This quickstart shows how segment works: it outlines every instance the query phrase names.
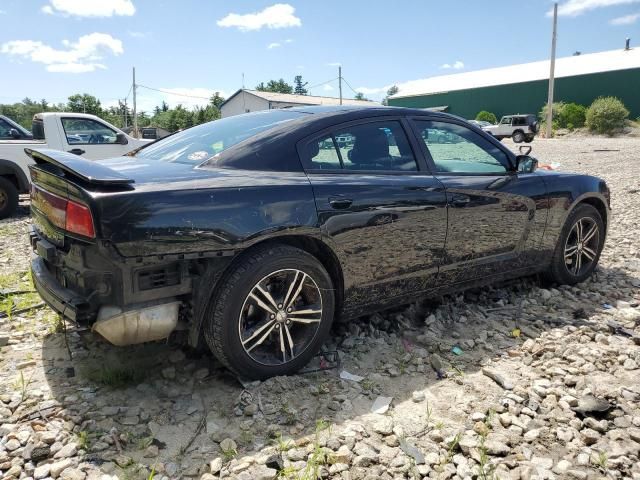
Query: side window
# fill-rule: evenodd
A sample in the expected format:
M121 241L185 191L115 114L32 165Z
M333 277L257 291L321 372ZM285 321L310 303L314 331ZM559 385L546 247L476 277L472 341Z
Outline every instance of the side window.
M501 120L501 124L504 125L511 125L512 118L510 117L505 117Z
M307 151L308 157L311 161L311 169L330 169L334 170L342 168L340 158L334 142L332 136L326 136L310 142L307 147Z
M432 121L419 121L415 122L421 138L424 142L435 164L436 171L440 173L454 173L484 175L493 174L506 174L510 163L507 155L501 150L479 134L463 126L451 123Z
M0 139L4 140L13 138L10 134L11 127L8 123L1 119L0 120Z
M67 138L68 144L116 144L116 132L105 125L92 119L76 118L62 118L61 121Z

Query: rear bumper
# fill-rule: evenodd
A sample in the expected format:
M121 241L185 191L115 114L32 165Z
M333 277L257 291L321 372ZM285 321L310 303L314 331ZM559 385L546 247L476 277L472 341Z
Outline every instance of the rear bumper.
M31 267L32 276L35 288L44 301L54 310L65 318L77 323L84 323L92 321L95 317L95 312L92 312L88 300L69 289L62 287L48 269L43 258L36 254L32 254Z

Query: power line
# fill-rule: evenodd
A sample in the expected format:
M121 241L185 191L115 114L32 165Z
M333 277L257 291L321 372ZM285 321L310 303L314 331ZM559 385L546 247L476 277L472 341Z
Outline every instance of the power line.
M348 82L343 76L342 79L349 88L356 94L360 93L359 91L358 93L355 89L354 90Z
M210 100L211 97L205 97L185 94L173 92L165 90L159 89L154 88L139 84L137 84L137 87L145 88L146 89L163 93L170 95L174 95L191 98Z
M332 82L338 80L338 78L337 77L332 79L315 85L306 88L309 90Z

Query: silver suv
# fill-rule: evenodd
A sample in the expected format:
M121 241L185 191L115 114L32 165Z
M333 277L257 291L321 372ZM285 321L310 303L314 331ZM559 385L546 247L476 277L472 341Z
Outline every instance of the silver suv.
M513 115L503 116L498 124L485 127L482 129L500 140L510 137L516 143L522 143L523 141L528 143L532 142L539 129L539 125L535 115L531 114Z

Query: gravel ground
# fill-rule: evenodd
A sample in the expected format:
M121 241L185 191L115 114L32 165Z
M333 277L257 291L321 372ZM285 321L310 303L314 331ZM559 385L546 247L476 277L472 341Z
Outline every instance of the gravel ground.
M5 478L115 479L230 478L257 480L276 478L393 479L397 478L510 479L551 479L640 478L640 256L637 220L640 209L640 138L609 139L587 137L534 141L534 153L543 163L560 163L558 168L603 176L612 190L613 219L599 269L586 283L572 287L543 285L533 278L414 305L334 327L333 341L326 350L339 352L340 367L243 385L211 359L168 343L126 348L111 347L86 331L64 326L46 307L0 317L0 474ZM26 206L21 217L0 222L0 290L29 291ZM4 313L11 304L21 309L40 303L33 292L0 297ZM363 377L343 380L341 371Z

